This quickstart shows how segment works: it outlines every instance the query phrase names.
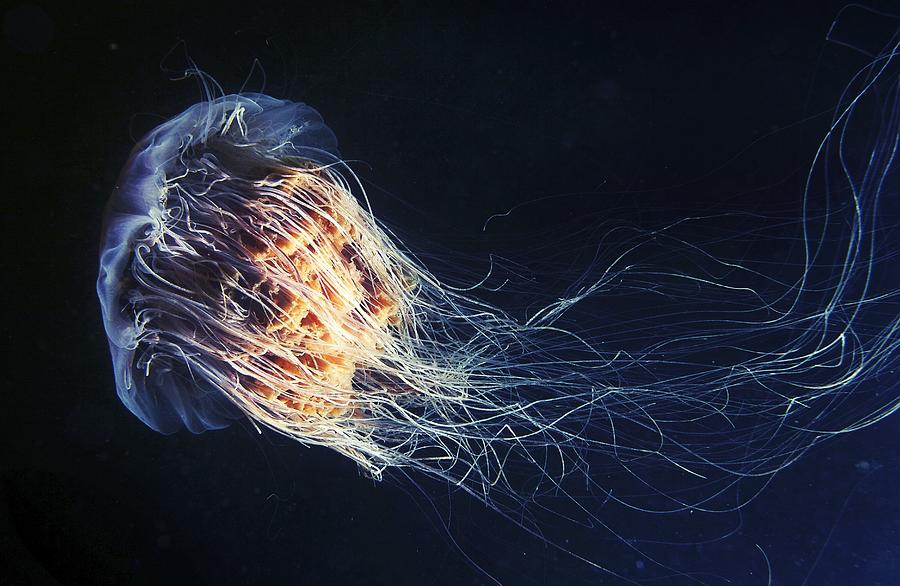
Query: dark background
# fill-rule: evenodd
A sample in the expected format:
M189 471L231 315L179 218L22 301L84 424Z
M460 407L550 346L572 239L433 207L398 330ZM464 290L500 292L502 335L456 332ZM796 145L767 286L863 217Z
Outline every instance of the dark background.
M398 478L376 485L341 458L322 449L306 449L241 423L214 434L158 436L128 413L115 394L94 288L102 206L130 149L143 133L202 97L193 81L171 81L192 59L231 92L245 87L310 104L320 110L365 181L376 212L426 258L476 274L526 228L547 242L580 218L609 217L639 223L717 206L735 194L753 192L738 204L759 211L797 199L803 174L844 83L867 59L860 50L877 50L897 21L845 14L840 37L853 48L825 41L843 3L524 3L470 11L455 3L441 10L394 3L197 3L194 7L132 2L102 5L27 3L3 8L3 200L5 308L0 508L0 582L14 584L214 584L488 584L456 548L441 523L452 516L459 547L507 584L621 583L535 542L465 498L446 499L447 488ZM734 519L732 535L715 541L724 558L690 534L696 545L667 548L665 560L708 584L767 584L766 552L775 584L892 584L900 573L898 417L826 443L782 474ZM598 538L595 558L613 571L636 580L664 576L653 583L691 583L658 570L605 534ZM490 215L539 198L569 192L549 216L526 206L485 232L480 229Z

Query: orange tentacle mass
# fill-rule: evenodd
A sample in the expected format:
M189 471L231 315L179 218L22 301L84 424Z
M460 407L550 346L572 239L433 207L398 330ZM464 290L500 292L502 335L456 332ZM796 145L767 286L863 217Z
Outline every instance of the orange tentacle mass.
M379 334L398 321L398 304L387 291L377 273L364 259L357 219L348 216L356 211L356 204L340 199L354 197L315 171L293 171L280 181L266 185L259 198L248 205L263 227L264 236L250 235L241 241L262 276L256 288L268 302L263 325L271 341L259 359L266 376L243 375L240 382L276 410L297 421L328 417L353 416L358 406L353 381L360 355L377 351Z

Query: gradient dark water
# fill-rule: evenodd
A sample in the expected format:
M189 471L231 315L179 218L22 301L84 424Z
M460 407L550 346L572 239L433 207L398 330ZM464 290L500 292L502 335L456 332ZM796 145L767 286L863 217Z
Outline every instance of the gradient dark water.
M284 2L184 7L153 4L79 8L40 3L18 5L4 12L4 183L5 289L3 446L0 493L0 584L121 584L482 584L489 580L466 562L437 521L451 519L462 548L508 584L620 583L530 539L465 498L446 499L447 488L422 483L428 498L403 479L377 485L359 476L353 465L322 449L305 449L241 424L216 434L161 436L143 426L117 402L93 287L102 207L128 152L138 136L199 98L195 84L168 81L185 64L185 52L231 91L240 89L256 57L265 67L267 93L308 102L321 111L366 180L377 214L402 231L412 249L439 254L457 250L473 272L484 269L489 252L506 252L524 229L546 234L597 217L640 223L705 209L727 199L748 210L765 210L799 196L802 176L825 127L842 85L867 57L824 39L842 4L827 2L675 6L632 3L521 6L470 13L458 7L436 10L386 3L349 7ZM900 573L899 421L896 416L872 428L827 442L782 474L740 514L703 530L686 518L681 536L677 519L646 519L691 545L656 549L662 560L683 571L708 571L704 583L767 584L766 553L774 584L895 584ZM596 544L598 562L635 580L648 576L648 562L601 533ZM845 40L860 49L876 50L897 21L848 19ZM486 217L550 193L628 193L569 197L556 208L524 206L511 220L481 232ZM255 73L247 87L260 90L264 79ZM668 577L652 583L688 583L684 577Z

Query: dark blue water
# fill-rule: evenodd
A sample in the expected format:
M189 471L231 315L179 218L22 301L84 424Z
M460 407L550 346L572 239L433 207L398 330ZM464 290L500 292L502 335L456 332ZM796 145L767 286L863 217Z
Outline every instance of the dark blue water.
M245 3L166 7L157 4L88 8L37 2L4 9L4 181L5 289L3 446L0 491L0 584L490 584L492 576L506 584L770 584L795 585L896 584L900 575L899 418L824 442L774 478L759 497L734 514L708 517L641 515L610 508L600 516L617 531L570 529L562 519L546 528L562 547L594 552L591 558L620 577L584 564L436 482L393 475L380 485L362 477L353 464L324 449L307 449L244 424L204 435L155 435L117 401L94 289L101 217L105 200L131 147L142 134L201 97L192 81L171 81L192 59L230 91L250 89L309 103L321 111L364 180L377 214L439 270L484 271L490 253L515 255L514 241L531 230L553 258L553 234L607 219L644 225L725 205L751 212L781 209L799 200L805 173L845 82L887 41L898 20L865 13L845 15L836 43L825 39L843 4L827 2L678 6L668 3L530 5L476 11L374 2L358 6ZM545 196L566 193L557 206L522 206L512 218L481 231L487 217ZM883 392L898 394L896 381L887 376Z

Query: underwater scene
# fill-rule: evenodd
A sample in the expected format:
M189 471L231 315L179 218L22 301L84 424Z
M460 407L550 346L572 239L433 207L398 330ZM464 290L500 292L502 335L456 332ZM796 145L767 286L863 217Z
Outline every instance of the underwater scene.
M1 482L3 584L891 585L900 577L900 415L900 177L895 161L900 141L900 10L888 3L754 3L580 2L452 5L405 3L117 3L89 8L28 1L2 9L8 112L6 232L10 241L5 444Z

